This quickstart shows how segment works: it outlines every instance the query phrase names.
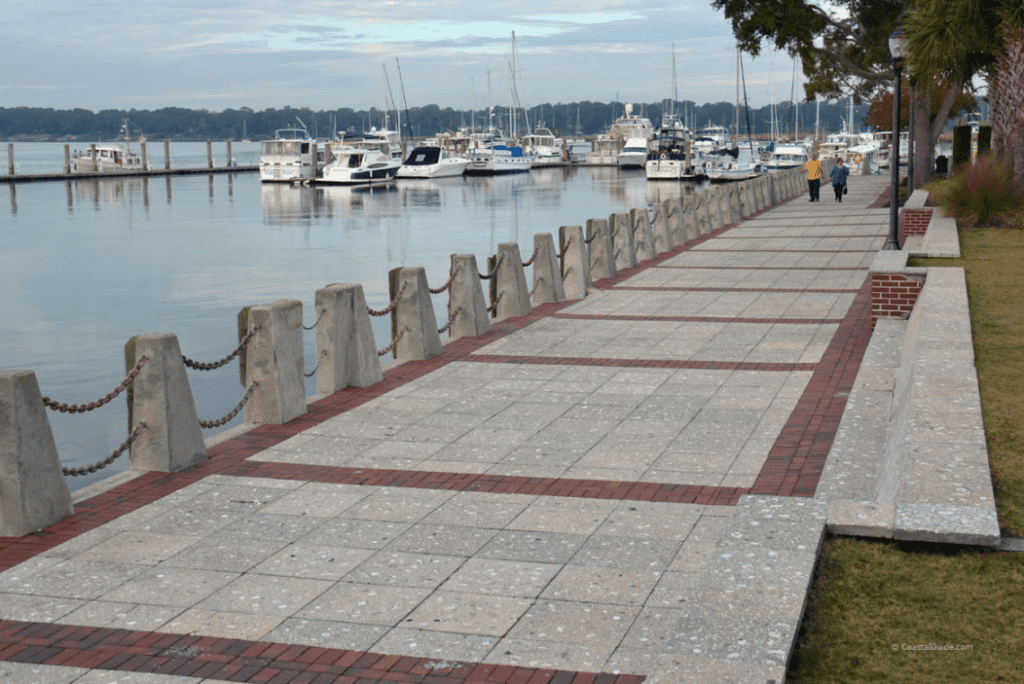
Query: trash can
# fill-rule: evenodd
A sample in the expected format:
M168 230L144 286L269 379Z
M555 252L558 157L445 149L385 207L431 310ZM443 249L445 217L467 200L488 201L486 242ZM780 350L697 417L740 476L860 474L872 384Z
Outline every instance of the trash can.
M935 165L935 172L938 174L948 174L948 158L944 155L940 155L936 158Z

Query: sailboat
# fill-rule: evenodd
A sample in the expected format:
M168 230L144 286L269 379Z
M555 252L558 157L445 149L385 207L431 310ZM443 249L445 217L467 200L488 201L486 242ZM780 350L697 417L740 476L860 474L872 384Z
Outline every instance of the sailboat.
M749 128L749 113L748 115L748 133L747 140L749 148L749 161L739 161L740 149L737 147L731 150L724 150L719 154L709 154L705 156L705 173L711 181L729 181L744 180L755 177L761 174L762 168L755 155ZM745 93L745 80L742 76L740 52L737 48L736 115L736 133L738 138L740 101L739 90L742 79Z

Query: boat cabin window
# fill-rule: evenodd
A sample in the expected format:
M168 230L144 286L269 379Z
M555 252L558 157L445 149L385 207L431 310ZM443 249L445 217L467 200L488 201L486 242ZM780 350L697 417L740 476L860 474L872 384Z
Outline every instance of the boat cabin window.
M362 163L362 154L349 154L348 165L347 163L348 168L358 168Z

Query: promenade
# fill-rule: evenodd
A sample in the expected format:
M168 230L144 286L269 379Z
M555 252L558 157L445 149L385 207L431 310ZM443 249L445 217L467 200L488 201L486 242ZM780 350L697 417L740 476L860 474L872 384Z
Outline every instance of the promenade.
M183 473L124 475L115 488L75 502L75 516L6 548L0 566L0 682L54 684L268 682L272 683L489 682L584 684L783 682L828 516L828 501L814 497L871 333L869 266L885 242L890 210L868 208L888 184L887 177L853 177L844 202L835 203L827 186L816 204L803 195L597 283L598 290L582 300L538 306L529 316L501 321L487 335L451 341L439 357L387 367L383 383L347 389L312 404L308 413L282 426L261 426L210 449L210 460Z

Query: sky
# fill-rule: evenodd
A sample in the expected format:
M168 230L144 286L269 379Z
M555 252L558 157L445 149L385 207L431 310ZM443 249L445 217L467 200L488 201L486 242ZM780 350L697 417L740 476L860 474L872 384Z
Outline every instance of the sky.
M36 2L3 1L0 41L5 55L0 77L0 105L92 110L179 107L210 110L306 107L316 110L385 108L391 96L401 104L402 85L409 108L433 104L463 109L509 104L513 31L515 35L519 101L526 105L586 101L656 102L673 97L673 45L678 99L704 102L736 101L736 51L730 23L705 0L558 0L497 0L455 3L450 0L308 0L304 2L277 0L40 0ZM765 49L755 61L744 55L746 87L751 107L791 99L794 65L791 57Z

